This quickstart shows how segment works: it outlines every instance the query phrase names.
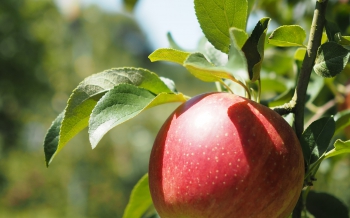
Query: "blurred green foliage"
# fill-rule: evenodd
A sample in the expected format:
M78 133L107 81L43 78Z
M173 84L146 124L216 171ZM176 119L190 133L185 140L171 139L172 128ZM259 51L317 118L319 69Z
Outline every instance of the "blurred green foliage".
M174 80L179 91L191 96L201 93L214 90L214 85L200 82L187 73L184 68L172 64L156 63L151 64L147 58L151 51L141 30L130 14L107 13L95 6L84 8L76 7L65 13L61 13L51 1L16 0L2 0L0 4L0 189L0 218L4 217L121 217L129 197L132 188L139 178L147 171L149 154L155 136L162 123L178 104L171 104L151 109L130 121L112 130L92 152L88 139L87 131L83 131L66 146L48 170L45 166L42 142L47 129L52 121L64 108L71 92L85 77L109 68L129 66L146 68ZM293 58L294 50L268 46L263 64L263 100L268 101L272 97L286 92L288 88L293 86L297 65ZM298 24L309 30L315 1L281 0L261 0L253 8L254 14L260 18L261 13L272 18L272 26L278 26L282 24ZM350 207L350 156L326 160L321 166L315 188L319 191L326 191L337 196ZM329 19L337 23L343 35L350 35L350 2L344 1L330 1L328 13ZM334 98L333 86L326 85L313 77L311 87L318 87L321 94L310 103L315 106L321 106ZM350 74L348 66L342 75L337 77L332 83L341 88L345 86ZM336 104L325 112L333 115L338 109ZM307 119L312 118L314 111L306 107ZM271 89L274 85L280 88Z

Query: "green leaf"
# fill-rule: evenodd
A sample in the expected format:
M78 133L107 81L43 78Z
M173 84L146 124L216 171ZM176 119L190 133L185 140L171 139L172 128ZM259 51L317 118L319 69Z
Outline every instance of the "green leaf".
M306 48L299 48L295 51L294 58L294 59L299 61L303 61L306 53Z
M333 117L324 117L320 119L313 122L303 133L301 139L301 144L305 160L308 165L313 163L318 160L320 156L324 154L328 147L333 136L335 129L335 122Z
M248 35L244 30L233 27L229 29L230 37L230 41L232 46L232 39L234 38L238 48L241 49L247 40L248 39Z
M54 157L66 144L72 138L88 125L88 121L91 113L97 102L106 92L115 86L123 83L132 84L136 86L142 87L156 94L163 92L171 92L171 91L156 74L144 69L134 68L118 68L104 71L86 78L85 80L81 82L71 95L64 113L63 117L59 117L61 121L58 123L58 117L56 123L49 129L50 137L48 138L53 138L57 137L59 139L53 141L45 140L44 145L44 151L50 151L49 153L45 153L46 159L46 164L49 165ZM62 125L59 128L58 124Z
M346 141L343 141L339 139L337 140L336 140L334 144L334 148L325 154L325 158L327 158L342 154L349 153L350 153L350 140Z
M148 174L145 174L138 182L134 187L131 193L130 199L126 208L124 212L123 218L141 218L153 204L152 201L150 191L149 189Z
M246 29L248 2L247 0L224 1L222 0L194 0L196 15L202 30L206 37L213 46L217 49L227 54L229 50L230 39L229 34L229 28L234 27L244 30Z
M317 55L315 62L314 68L313 68L316 73L317 74L323 77L333 77L340 73L345 67L349 60L350 55L350 51L349 51L340 45L334 42L328 42L326 43L321 45L318 50Z
M300 46L304 46L303 44L306 38L306 33L304 29L298 25L285 25L279 27L272 32L268 40L269 43L273 45L283 47Z
M246 37L242 34L241 30L234 28L230 28L230 34L231 44L229 54L229 58L226 67L229 68L234 75L238 75L244 78L248 76L245 75L249 76L247 72L248 68L247 66L247 62L246 58L244 54L241 50L241 46L238 45L236 36L237 36L243 45L246 40Z
M201 53L212 63L216 66L223 66L227 63L228 59L228 54L222 52L218 50L204 37L203 38L199 43L197 50Z
M89 137L92 148L95 148L104 135L111 129L120 124L134 117L143 111L147 109L161 104L173 102L185 102L187 99L182 94L164 93L160 93L157 95L145 89L128 84L121 84L116 86L102 97L93 110L89 122Z
M253 82L259 79L260 77L260 72L262 63L264 56L264 46L266 35L266 33L270 19L271 18L261 18L263 19L259 20L252 33L243 46L242 49L247 59L249 76L252 81Z
M158 49L151 54L149 56L149 60L150 58L151 62L160 61L168 61L177 63L182 65L186 59L190 54L190 53L177 50L170 48L160 48L162 49Z
M306 208L314 217L321 218L321 217L326 218L349 218L349 212L347 207L345 204L335 197L327 193L316 192L311 190L308 194L306 201Z
M346 127L350 125L350 110L346 110L339 112L334 116L335 124L335 134L337 134L341 131Z
M221 79L232 79L233 77L230 73L225 70L224 68L216 67L212 64L205 58L203 54L199 53L192 53L186 60L184 64L184 65L189 72L199 79L206 82L212 82L221 81Z
M57 149L59 139L59 135L61 124L63 120L64 116L64 112L61 112L53 122L48 130L48 131L45 137L44 144L44 148L45 158L47 166L48 166L49 163L48 162L53 156Z

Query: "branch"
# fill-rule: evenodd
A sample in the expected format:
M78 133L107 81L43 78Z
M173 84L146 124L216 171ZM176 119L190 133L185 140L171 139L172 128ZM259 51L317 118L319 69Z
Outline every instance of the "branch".
M321 40L323 31L325 24L325 16L328 0L318 0L315 7L311 29L306 53L303 62L300 74L298 78L297 86L296 91L294 97L296 98L295 115L295 127L296 133L299 139L301 138L304 128L304 119L305 101L307 88L309 83L310 77L314 64L316 58L317 50L321 44ZM294 207L292 218L297 218L301 217L302 207ZM301 196L298 201L302 201Z
M317 0L310 32L309 42L308 42L307 51L305 55L300 74L298 79L297 86L295 94L296 96L295 119L295 127L298 138L300 138L304 129L304 113L306 93L311 74L314 64L318 48L319 48L325 23L325 16L328 0Z
M296 104L296 102L295 95L291 101L280 106L275 107L271 108L273 110L282 116L282 115L286 115L290 113L294 113L294 111Z

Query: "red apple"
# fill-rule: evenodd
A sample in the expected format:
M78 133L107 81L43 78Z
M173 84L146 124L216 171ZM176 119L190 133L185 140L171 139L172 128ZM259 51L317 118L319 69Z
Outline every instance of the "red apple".
M241 218L254 217L272 218L277 217L287 217L292 211L301 192L304 175L304 163L300 144L293 130L281 116L269 108L242 97L227 93L207 93L193 98L176 109L163 125L157 136L151 153L149 169L149 186L154 205L161 218L224 218L237 217Z

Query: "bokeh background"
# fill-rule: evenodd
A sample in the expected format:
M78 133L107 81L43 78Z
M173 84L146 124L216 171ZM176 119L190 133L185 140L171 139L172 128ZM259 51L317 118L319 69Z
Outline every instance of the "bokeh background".
M166 33L170 30L176 42L185 49L195 50L202 36L200 29L194 14L193 1L183 0L139 0L133 9L123 3L133 1L103 0L98 1L70 0L1 0L0 5L0 217L121 217L128 200L132 188L141 176L147 172L149 155L156 134L164 120L179 105L175 103L154 108L119 126L106 135L96 148L91 150L86 129L67 144L50 166L46 169L42 144L47 130L54 119L64 108L71 92L85 77L111 68L129 66L146 68L162 76L168 77L174 80L179 91L191 96L216 89L215 85L201 82L195 79L180 66L164 63L150 63L147 57L155 48L168 47ZM309 29L315 1L281 0L261 0L254 4L254 12L249 21L249 30L256 19L266 16L273 17L270 30L281 24L298 24ZM321 167L314 189L328 192L337 196L350 207L350 160L349 155L326 161ZM264 71L283 78L295 77L293 50L269 48L264 65ZM350 35L350 2L344 1L330 1L329 17L336 21L345 35ZM325 88L323 96L317 99L317 104L321 105L333 97ZM349 73L340 79L345 86ZM334 113L339 108L335 105L328 113ZM344 134L339 136L347 139Z

